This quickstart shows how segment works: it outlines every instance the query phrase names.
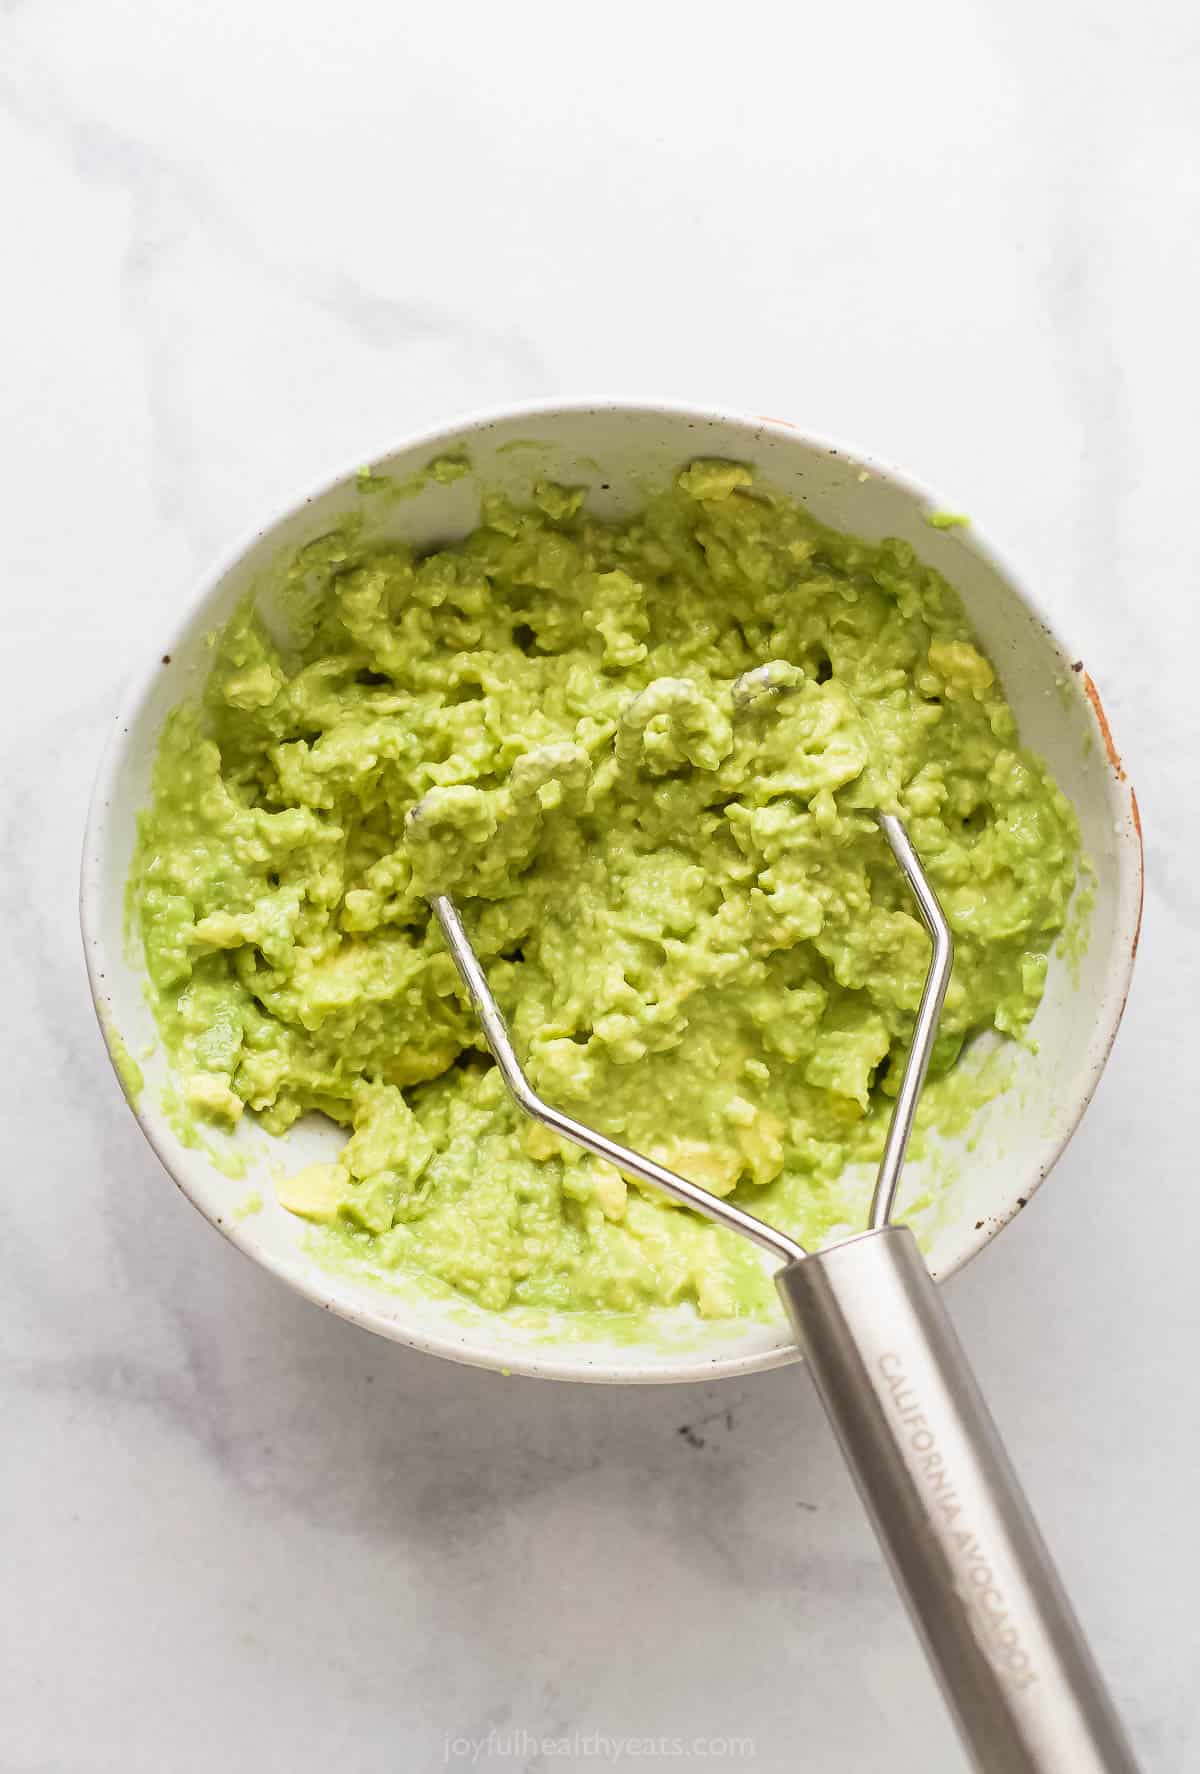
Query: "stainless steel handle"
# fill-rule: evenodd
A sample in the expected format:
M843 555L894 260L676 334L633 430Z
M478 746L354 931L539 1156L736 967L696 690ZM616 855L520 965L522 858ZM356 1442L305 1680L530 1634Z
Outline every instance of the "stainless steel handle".
M1137 1774L1133 1754L944 1306L908 1227L894 1225L788 1264L775 1278L823 1403L975 1766L985 1774Z

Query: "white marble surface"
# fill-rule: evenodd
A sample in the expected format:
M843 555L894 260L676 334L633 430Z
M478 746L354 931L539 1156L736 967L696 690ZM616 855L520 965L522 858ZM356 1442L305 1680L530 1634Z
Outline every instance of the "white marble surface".
M755 1769L922 1774L963 1764L803 1376L788 1371L708 1390L593 1391L498 1379L390 1348L310 1308L238 1257L173 1193L124 1108L91 1018L75 922L75 861L98 738L126 675L208 556L326 467L418 425L477 405L558 392L654 392L779 414L862 443L942 485L1022 556L1100 684L1142 800L1150 867L1143 953L1125 1026L1098 1099L1053 1184L951 1291L956 1315L1149 1770L1200 1768L1200 1687L1195 1105L1198 996L1196 315L1200 312L1200 31L1191 6L931 0L769 11L699 5L456 5L0 0L0 211L3 221L0 559L8 630L3 725L5 1202L0 1237L4 1459L0 1767L7 1771L343 1770L388 1774L441 1767L446 1735L499 1739L474 1765L544 1770L606 1765L600 1756L524 1753L521 1733L752 1737Z

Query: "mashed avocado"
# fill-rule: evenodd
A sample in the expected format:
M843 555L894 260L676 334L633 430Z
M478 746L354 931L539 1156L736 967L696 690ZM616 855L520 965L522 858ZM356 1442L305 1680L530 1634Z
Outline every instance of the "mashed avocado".
M550 1101L812 1242L846 1215L845 1167L878 1156L928 962L928 942L869 810L901 814L953 925L958 949L925 1109L934 1123L964 1041L988 1027L1020 1038L1034 1013L1076 876L1075 816L1039 761L1021 750L1010 709L950 587L900 540L871 545L828 530L729 462L695 461L634 520L610 525L588 516L579 491L539 483L529 510L489 496L472 536L424 557L340 532L309 546L297 568L315 594L306 644L283 652L248 609L220 635L203 700L178 708L166 724L132 883L157 1018L190 1111L230 1127L249 1108L273 1134L312 1110L348 1129L340 1156L281 1185L284 1205L362 1247L376 1266L423 1270L488 1306L635 1309L686 1300L713 1317L756 1308L770 1293L752 1250L523 1120L504 1093L426 901L432 891L453 892L537 1089Z

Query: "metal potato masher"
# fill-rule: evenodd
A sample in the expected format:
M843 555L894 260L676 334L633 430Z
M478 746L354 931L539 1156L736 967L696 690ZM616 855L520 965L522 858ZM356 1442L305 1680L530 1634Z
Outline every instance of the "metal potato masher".
M986 1774L1137 1774L1133 1754L942 1301L908 1226L890 1223L899 1179L952 967L951 930L900 819L877 813L882 834L907 881L932 942L932 956L873 1194L868 1231L813 1254L765 1222L545 1103L530 1086L452 899L441 894L430 901L506 1086L522 1110L564 1138L760 1245L781 1263L775 1282L825 1408L974 1766Z

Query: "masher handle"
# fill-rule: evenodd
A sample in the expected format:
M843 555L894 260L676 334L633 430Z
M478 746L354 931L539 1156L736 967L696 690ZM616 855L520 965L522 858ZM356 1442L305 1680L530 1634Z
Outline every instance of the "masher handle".
M969 1753L981 1774L1137 1774L1132 1751L944 1306L908 1227L893 1225L792 1263L778 1272L776 1282L824 1405Z

